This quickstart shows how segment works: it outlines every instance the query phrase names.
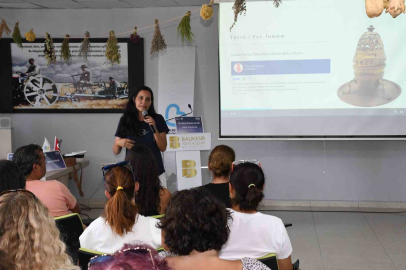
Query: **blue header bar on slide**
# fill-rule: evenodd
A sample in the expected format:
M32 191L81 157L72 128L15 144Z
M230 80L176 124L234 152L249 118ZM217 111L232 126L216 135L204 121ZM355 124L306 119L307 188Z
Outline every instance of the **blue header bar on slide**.
M258 61L231 61L231 75L241 76L252 75L269 75L292 74L323 74L330 73L330 69L331 59L310 59L306 60L280 60Z

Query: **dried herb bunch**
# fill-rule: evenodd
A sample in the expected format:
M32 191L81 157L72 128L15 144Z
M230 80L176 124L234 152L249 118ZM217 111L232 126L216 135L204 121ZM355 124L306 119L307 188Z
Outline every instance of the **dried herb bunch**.
M4 31L8 36L11 32L11 31L8 26L5 20L4 19L3 17L0 25L0 41L1 39Z
M234 22L232 26L230 27L230 31L236 23L238 18L238 15L241 15L246 13L246 0L235 0L235 2L232 9L233 9L234 13Z
M134 27L134 33L130 35L130 39L133 43L137 43L140 39L140 37L137 33L137 27Z
M184 38L186 37L189 43L192 43L194 34L192 33L190 23L191 11L188 11L187 13L182 19L177 28L178 34L180 34L182 38L182 42L184 42Z
M279 6L282 2L282 0L274 0L274 3L273 3L276 8L280 7Z
M107 46L105 55L109 63L111 63L111 65L114 65L114 63L120 64L121 56L121 55L119 52L119 48L117 39L115 36L115 35L114 31L110 31L110 35L107 42L106 46L106 48Z
M156 18L155 20L155 30L152 41L150 54L151 53L152 55L154 52L158 52L167 48L164 37L162 36L159 25L159 22Z
M84 39L81 43L80 49L79 52L78 57L86 61L87 63L89 55L91 46L90 45L89 36L90 38L90 34L87 30L84 37Z
M12 37L15 44L21 48L22 48L22 38L21 33L19 27L19 23L18 21L15 25Z
M31 42L35 41L36 37L34 31L33 33L33 28L31 28L29 32L25 33L25 37L27 41Z
M208 6L207 4L202 5L200 12L200 17L201 15L202 19L207 20L211 19L213 15L214 11L212 7L214 0L211 0Z
M51 37L47 32L44 46L45 47L44 52L46 60L47 58L48 64L46 65L56 64L56 59L55 50L52 38Z
M61 48L61 55L60 59L65 61L66 63L70 63L72 59L71 53L69 45L69 35L66 35L62 43Z

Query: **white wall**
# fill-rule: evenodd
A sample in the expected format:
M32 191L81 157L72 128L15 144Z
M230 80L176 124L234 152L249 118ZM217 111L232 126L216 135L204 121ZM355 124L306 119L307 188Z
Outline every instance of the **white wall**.
M265 190L267 199L288 200L303 200L406 201L406 182L403 175L405 167L406 143L401 141L327 141L325 150L323 141L218 141L219 127L219 97L217 20L204 21L194 12L191 24L197 48L195 96L195 115L203 116L206 132L213 132L213 146L220 144L228 144L236 150L237 159L254 158L261 160L267 179ZM87 198L94 192L102 180L100 162L116 162L123 159L123 155L115 157L111 149L120 114L3 114L13 119L13 150L28 143L42 144L44 135L51 140L55 135L63 139L62 152L81 150L88 150L86 157L90 159L91 165L85 170L83 188ZM38 37L43 37L45 30L55 37L61 37L67 34L81 37L86 30L93 36L106 35L111 30L118 32L131 30L135 26L141 27L152 24L155 18L164 21L183 14L199 7L183 7L181 8L161 8L106 10L10 10L0 9L0 17L4 17L11 25L18 20L23 34L32 26ZM145 39L145 64L146 84L154 90L155 95L159 95L157 75L158 69L158 58L149 56L150 44L153 33L153 28L145 32L139 32ZM178 20L160 27L168 45L181 45L181 41L176 34ZM100 190L92 197L101 199L104 195ZM207 161L208 152L202 154L202 165ZM70 187L74 194L79 196L72 181Z

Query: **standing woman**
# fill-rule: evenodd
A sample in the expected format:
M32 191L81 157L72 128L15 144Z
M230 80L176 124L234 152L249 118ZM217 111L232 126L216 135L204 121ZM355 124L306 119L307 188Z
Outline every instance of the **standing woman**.
M165 151L167 146L166 134L170 131L169 130L162 115L156 113L153 103L154 98L152 90L148 86L143 86L138 88L130 95L125 112L121 118L115 135L116 136L113 148L113 153L117 155L121 152L122 148L126 148L126 156L136 143L143 144L150 148L157 162L159 173L159 178L163 186L166 187L166 179L162 156L160 153ZM144 116L146 111L148 116Z

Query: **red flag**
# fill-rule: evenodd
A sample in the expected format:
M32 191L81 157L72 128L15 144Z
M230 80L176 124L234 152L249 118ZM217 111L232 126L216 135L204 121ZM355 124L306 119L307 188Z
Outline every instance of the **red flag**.
M60 151L59 144L57 137L55 135L54 146L54 151Z

